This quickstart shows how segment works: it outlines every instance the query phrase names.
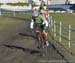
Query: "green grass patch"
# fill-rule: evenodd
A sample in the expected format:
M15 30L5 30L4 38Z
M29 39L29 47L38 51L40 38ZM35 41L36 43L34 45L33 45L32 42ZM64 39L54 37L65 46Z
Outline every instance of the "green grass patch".
M57 24L58 23L61 21L64 25L68 25L71 24L73 28L74 27L75 29L75 23L74 25L75 19L75 15L68 13L50 13L51 16L53 16L53 19L56 20Z
M19 3L7 3L7 5L16 6L29 6L29 3L17 2Z
M13 22L17 23L16 22L15 18L20 19L24 19L22 20L26 19L30 19L31 18L31 14L25 15L20 14L16 14L15 16L11 14L7 14L9 15L4 15L0 16L0 29L2 29L7 26L13 24L15 23Z
M13 23L17 21L13 21L15 20L7 17L1 16L0 17L0 32L3 28L4 29L9 25L13 24Z
M26 10L28 11L24 10L26 11L14 11L17 12L23 12L28 13L32 13L32 10ZM0 9L1 12L15 12L11 10L8 10Z
M29 6L29 3L17 2L19 3L6 3L6 5L17 6ZM3 3L0 3L0 5L3 5Z

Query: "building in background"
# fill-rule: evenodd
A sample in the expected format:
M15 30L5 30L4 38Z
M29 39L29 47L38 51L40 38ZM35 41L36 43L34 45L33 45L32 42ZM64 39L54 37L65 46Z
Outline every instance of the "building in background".
M36 5L40 5L41 1L43 1L46 5L47 3L47 1L48 1L49 6L51 4L65 4L65 2L67 2L71 4L75 4L75 0L6 0L0 0L0 3L13 3L22 2L31 3L31 1L33 1Z
M73 4L75 4L75 0L4 0L0 0L0 3L16 3L20 2L27 3L32 3L32 1L35 5L34 4L35 8L37 5L37 9L38 7L41 3L41 1L45 2L44 3L44 4L48 4L48 7L51 11L51 9L54 10L68 10L71 6L71 9L75 9L75 5ZM68 4L70 5L65 5Z
M46 5L48 1L48 5L53 4L65 4L65 1L67 0L44 0L43 1ZM36 4L40 3L39 4L41 3L39 2L43 0L33 0L31 0Z
M70 4L75 4L75 0L68 0Z
M71 4L75 4L75 0L48 0L43 0L45 2L43 3L47 4L47 1L48 1L49 6L51 3L51 5L54 4L65 4L67 2ZM34 2L36 3L34 4L38 4L36 5L40 4L40 1L43 1L41 0L31 0Z
M75 0L66 0L65 3L66 4L75 4Z
M70 4L75 4L75 0L49 0L50 3L48 4L65 4L67 2Z
M32 1L36 3L36 4L40 4L40 1L44 1L45 3L46 5L47 3L47 1L48 1L48 4L65 4L66 1L67 1L71 4L75 4L75 0L6 0L0 0L0 3L12 3L23 2L30 3Z

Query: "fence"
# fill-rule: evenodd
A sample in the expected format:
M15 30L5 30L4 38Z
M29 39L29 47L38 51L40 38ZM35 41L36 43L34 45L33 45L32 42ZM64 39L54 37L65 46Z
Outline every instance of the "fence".
M49 28L50 26L52 33L53 31L54 38L58 36L58 38L59 40L57 41L62 42L62 39L68 41L67 44L68 42L68 46L70 49L71 45L75 45L75 41L74 41L70 38L72 38L72 35L71 35L74 31L75 33L75 29L72 29L71 25L70 24L67 26L63 24L62 24L61 20L59 24L57 23L56 22L56 21L52 19L52 15L51 18L50 23ZM64 36L64 35L63 31L66 31L65 34L66 35L68 36Z
M26 15L24 14L28 15L32 13L32 10L22 11L13 11L0 9L0 16L3 15L12 14L14 16L17 14L21 14Z

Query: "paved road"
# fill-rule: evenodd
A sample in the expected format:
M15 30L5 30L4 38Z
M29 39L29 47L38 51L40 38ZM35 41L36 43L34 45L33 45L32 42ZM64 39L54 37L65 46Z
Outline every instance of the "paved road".
M50 44L50 47L48 49L48 54L45 56L44 57L40 56L40 51L39 50L35 48L34 43L36 40L35 39L35 35L32 33L31 32L29 28L29 20L25 19L18 18L14 17L6 17L9 18L14 18L12 19L17 20L15 21L17 22L13 21L14 24L10 25L10 24L5 27L2 29L0 29L0 63L68 63L66 59L55 49L54 45Z

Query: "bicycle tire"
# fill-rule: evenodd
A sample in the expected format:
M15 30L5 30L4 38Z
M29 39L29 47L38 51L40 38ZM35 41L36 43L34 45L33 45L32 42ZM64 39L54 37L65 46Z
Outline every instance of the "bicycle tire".
M44 48L42 47L42 43L41 40L39 40L40 44L41 44L41 48L40 48L41 49L41 55L44 56L47 54L47 47L46 44L44 44ZM44 37L43 37L44 35L43 36L41 31L41 36L40 39L42 39L43 38L44 41L46 42L46 40L44 39ZM39 35L38 35L38 39L39 39ZM42 37L42 38L41 37Z

